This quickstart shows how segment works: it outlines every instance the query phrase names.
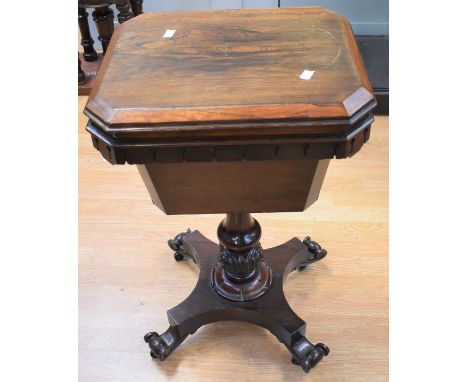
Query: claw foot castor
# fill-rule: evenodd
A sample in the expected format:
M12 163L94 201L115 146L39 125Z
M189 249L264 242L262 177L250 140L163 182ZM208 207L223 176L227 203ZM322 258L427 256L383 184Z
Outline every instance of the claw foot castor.
M304 244L307 246L308 250L313 256L313 260L316 261L323 259L327 254L327 251L321 247L318 243L314 241L308 236L306 236L303 241L303 245Z
M319 343L315 345L311 344L305 337L303 337L297 341L293 344L292 349L293 356L291 360L293 364L301 366L306 373L307 373L321 361L323 357L328 355L330 351L328 347L324 343Z
M306 263L301 264L295 268L299 271L303 271L307 266L308 265L314 262L318 261L322 259L327 256L327 251L321 247L318 243L314 241L308 236L306 236L303 241L303 243L307 248L310 255L311 256L307 259Z
M158 358L162 361L166 358L167 346L157 332L148 332L144 337L145 342L149 344L150 350L150 354L152 358Z
M168 243L169 247L175 251L174 256L175 260L178 261L182 261L187 254L184 250L183 246L183 242L184 238L192 233L191 229L187 229L187 231L179 234L173 239L168 240Z
M187 337L188 333L180 337L176 328L170 325L169 329L160 335L156 332L151 332L147 333L144 337L144 341L149 345L151 357L159 359L160 361L164 361L183 341Z

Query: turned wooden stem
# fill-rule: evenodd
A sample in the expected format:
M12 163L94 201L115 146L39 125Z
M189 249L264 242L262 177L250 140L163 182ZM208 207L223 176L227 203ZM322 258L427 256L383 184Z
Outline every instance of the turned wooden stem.
M254 224L254 220L250 213L228 213L222 223L225 228L230 231L239 231L244 232L252 228Z
M219 226L217 232L220 243L224 247L236 252L243 252L255 246L259 242L261 235L261 228L258 222L252 217L250 213L228 213Z
M248 213L228 213L223 221L219 224L217 233L220 244L218 262L212 271L212 286L218 294L232 301L250 301L260 297L270 286L272 278L271 268L263 258L263 250L260 244L261 230L259 223Z
M220 255L219 259L227 276L234 282L241 283L248 281L258 273L259 263L262 257L262 249L259 242L261 235L261 229L259 223L248 213L228 213L219 226L217 233L220 244Z

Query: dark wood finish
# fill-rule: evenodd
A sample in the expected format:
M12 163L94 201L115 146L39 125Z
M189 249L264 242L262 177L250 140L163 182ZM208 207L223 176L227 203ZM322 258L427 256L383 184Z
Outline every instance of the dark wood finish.
M81 95L88 95L90 94L95 82L97 74L101 65L103 58L102 53L98 53L98 57L96 61L86 62L84 59L82 53L79 53L79 57L81 60L81 68L86 75L86 79L84 83L78 85L78 93L81 97Z
M288 304L283 291L284 281L290 272L303 269L309 264L322 259L326 256L326 251L308 237L302 243L297 237L280 246L263 251L263 260L271 270L271 283L266 292L253 301L231 301L220 296L213 288L213 276L217 268L219 247L198 232L189 230L175 237L177 245L171 239L169 245L176 250L175 256L179 261L186 257L191 258L200 268L199 278L194 290L186 300L168 311L169 327L164 333L150 332L144 338L150 348L152 357L163 361L186 339L189 334L193 334L202 326L210 323L227 320L245 321L264 327L277 337L292 354L292 362L302 367L306 373L330 352L328 347L321 343L314 345L305 338L306 323L298 317ZM240 229L240 225L231 224L228 217L222 225L234 229ZM257 235L252 242L248 240L249 244L256 243Z
M302 211L318 198L329 160L299 159L292 160L257 160L249 161L158 163L138 165L138 168L154 204L167 214L195 214L235 212L275 212Z
M191 295L183 302L168 312L170 327L162 336L152 331L145 336L153 357L163 360L188 336L207 323L225 320L239 320L254 323L271 331L291 351L293 363L301 365L306 372L328 354L328 348L322 344L313 345L305 337L305 324L287 304L282 287L288 273L325 257L326 251L308 237L302 242L296 239L273 249L265 250L260 245L261 229L257 221L250 216L250 212L302 211L317 200L330 158L347 158L358 152L369 137L375 100L349 24L345 18L329 11L315 8L219 11L143 15L122 25L115 33L85 109L90 121L86 129L91 133L94 147L112 164L136 164L154 203L167 214L228 213L218 228L219 245L190 230L168 241L178 261L190 256L200 267L199 281ZM311 81L298 78L305 69L316 71ZM162 36L167 29L176 29L175 35L166 39Z
M232 301L250 301L258 298L267 291L271 284L272 278L271 268L265 261L263 257L263 250L260 244L261 230L259 223L248 213L228 213L225 219L220 223L217 233L220 244L219 251L219 263L213 268L212 279L213 287L218 294Z
M108 7L114 4L118 11L117 20L118 18L119 23L123 23L133 17L133 13L131 10L131 5L130 0L78 0L79 11L79 15L82 14L84 15L86 8L91 8L100 9L104 10L105 7ZM107 12L102 11L104 15L107 15Z
M112 10L108 5L98 7L93 11L92 15L96 25L99 35L98 37L102 45L103 51L104 56L114 31L113 19L114 15Z
M112 164L142 164L155 162L210 161L214 160L221 161L267 159L296 159L301 158L308 159L312 158L317 159L345 158L355 154L369 138L371 125L374 117L364 109L362 118L352 118L357 121L347 133L300 135L293 137L289 137L281 135L267 137L254 135L259 125L249 124L250 129L246 126L242 126L242 136L235 139L215 139L207 138L197 131L193 133L197 138L162 138L155 140L147 139L138 141L132 140L116 139L105 133L90 122L86 130L92 134L94 147ZM164 136L165 132L161 130L157 132Z
M118 23L122 23L128 20L133 17L133 15L130 9L131 5L129 0L128 0L122 4L116 4L116 7L119 12L117 18L118 16Z
M194 132L187 126L199 123L280 120L297 120L306 121L342 118L346 120L374 99L349 23L344 17L323 9L313 8L252 9L155 14L145 14L133 22L125 23L116 36L114 48L106 63L107 70L99 79L86 107L91 119L100 121L109 127L120 128L131 126L153 126L170 125L173 132L189 134ZM304 69L316 70L313 80L305 81L298 78ZM211 136L225 135L214 125L203 129ZM162 38L166 29L176 29L173 38ZM269 134L271 130L264 127L264 134Z
M88 14L85 8L81 7L78 7L78 22L80 30L81 38L81 44L84 50L83 57L85 61L97 61L98 57L97 53L94 48L94 41L91 36L88 20Z
M250 155L274 156L288 152L288 147L316 159L344 158L355 154L368 139L373 118L371 112L376 103L349 24L345 18L322 8L216 11L144 15L120 27L113 39L111 53L103 63L103 74L98 79L85 110L91 121L88 129L94 137L94 145L112 163L150 163L166 156L190 161L196 147L198 160L210 160L226 154L248 159ZM315 76L309 82L298 78L304 68L316 70ZM167 39L162 37L166 29L176 29L175 36Z
M305 203L304 210L305 210L318 200L320 192L327 170L328 170L329 160L319 160L315 169L314 176L313 176L311 184L309 188L309 192Z
M143 9L142 4L143 6L143 0L130 0L131 4L132 12L134 16L137 16L143 13Z

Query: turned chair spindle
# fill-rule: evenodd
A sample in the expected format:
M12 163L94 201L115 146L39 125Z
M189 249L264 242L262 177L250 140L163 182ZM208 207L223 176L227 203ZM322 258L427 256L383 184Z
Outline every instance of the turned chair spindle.
M105 55L114 31L114 12L110 6L115 5L117 12L117 19L120 24L134 17L143 13L142 6L144 0L78 0L78 21L81 37L81 44L83 47L83 53L79 59L78 75L79 95L86 95L90 93L96 75L99 69L102 58ZM98 54L94 46L94 41L91 34L88 17L89 15L86 8L93 8L92 17L95 23L98 33L98 38L102 46L102 54ZM92 61L95 64L85 64Z

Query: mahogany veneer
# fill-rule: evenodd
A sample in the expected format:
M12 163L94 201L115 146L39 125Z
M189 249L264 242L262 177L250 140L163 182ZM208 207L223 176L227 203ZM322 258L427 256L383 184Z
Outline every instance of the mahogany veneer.
M292 361L308 371L330 352L324 344L313 345L305 337L305 323L289 308L282 292L282 282L289 272L325 257L326 251L308 237L302 242L296 239L270 250L263 250L260 243L261 228L249 212L302 211L317 200L329 160L353 156L369 138L373 109L376 103L348 21L342 16L318 7L304 8L258 9L177 13L145 14L120 26L113 36L84 112L90 119L87 130L91 133L94 147L112 164L137 164L153 203L168 214L228 213L218 228L219 247L195 231L180 234L168 242L178 261L190 256L200 267L200 279L195 290L185 302L169 311L170 328L162 335L152 332L145 336L154 357L164 360L185 338L207 323L231 319L253 322L270 330L292 352ZM314 71L312 78L305 80L299 77L304 70ZM164 37L167 30L176 30L172 37Z

